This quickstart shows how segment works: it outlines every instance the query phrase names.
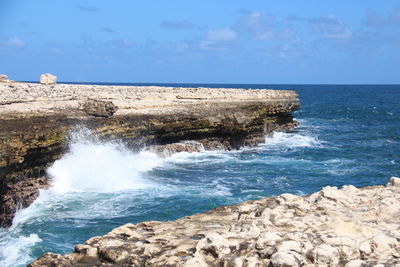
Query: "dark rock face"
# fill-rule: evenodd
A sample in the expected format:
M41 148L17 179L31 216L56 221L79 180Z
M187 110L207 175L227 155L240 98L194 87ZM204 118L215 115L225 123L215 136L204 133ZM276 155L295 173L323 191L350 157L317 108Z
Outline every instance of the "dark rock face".
M88 100L86 101L80 105L79 109L83 110L86 114L97 117L110 117L119 109L110 101L92 100Z
M1 208L0 211L0 227L7 227L12 221L17 210L28 207L39 195L39 189L44 189L49 187L49 182L47 177L36 177L22 180L15 183L8 183L2 186L2 191L0 197Z

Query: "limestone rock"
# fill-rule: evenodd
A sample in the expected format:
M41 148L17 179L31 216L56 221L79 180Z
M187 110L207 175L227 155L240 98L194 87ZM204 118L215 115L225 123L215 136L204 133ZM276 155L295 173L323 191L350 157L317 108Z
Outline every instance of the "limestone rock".
M0 83L9 83L12 81L9 80L7 75L1 74L0 75Z
M388 186L400 187L400 178L396 177L391 177L390 182L389 180Z
M114 105L111 101L93 100L88 100L79 104L79 109L85 112L86 114L97 117L111 117L118 109L118 107Z
M56 76L49 73L45 73L40 76L40 84L47 85L55 85L57 82L57 78Z
M393 186L397 180L392 178L390 183L385 187L379 186L357 189L347 185L341 189L327 187L310 196L302 197L286 194L276 197L246 202L232 206L220 207L208 212L186 217L170 222L147 222L136 224L128 224L115 229L106 235L90 239L83 245L79 245L74 253L54 258L53 263L65 261L77 266L88 262L97 267L101 263L105 266L111 262L120 266L253 266L287 267L298 266L344 266L351 267L374 266L400 266L400 242L398 241L400 220L399 212L387 213L382 208L396 211L400 198L400 187ZM47 254L36 262L34 266L52 266ZM290 221L300 222L308 226L299 228L297 223L290 223ZM95 257L88 258L89 253Z
M297 267L303 266L305 261L303 256L302 256L295 252L291 251L285 251L283 252L278 252L272 255L271 259L271 263L273 267L294 267L299 266Z

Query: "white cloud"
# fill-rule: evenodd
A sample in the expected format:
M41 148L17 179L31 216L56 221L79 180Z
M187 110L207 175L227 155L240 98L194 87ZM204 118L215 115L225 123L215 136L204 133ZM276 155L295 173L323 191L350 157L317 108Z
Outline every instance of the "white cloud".
M329 15L324 17L312 18L308 20L310 27L312 32L318 34L323 38L342 39L346 39L352 37L352 32L344 23L344 22L339 19L334 15Z
M247 34L257 40L291 40L296 39L296 34L290 29L281 24L276 22L273 16L264 16L258 12L251 12L245 13L239 17L233 26L233 28L239 32Z
M207 41L218 42L228 42L237 40L237 36L236 32L229 28L225 28L223 29L217 29L208 31L206 38Z
M27 46L26 45L26 43L24 41L19 38L14 36L15 37L11 37L3 43L5 44L5 45L13 47L19 47L19 48Z

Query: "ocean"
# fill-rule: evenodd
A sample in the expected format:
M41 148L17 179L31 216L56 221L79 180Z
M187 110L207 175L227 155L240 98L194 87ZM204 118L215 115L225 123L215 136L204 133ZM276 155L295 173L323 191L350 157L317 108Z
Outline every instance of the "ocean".
M303 107L294 114L301 126L287 133L276 133L257 148L243 148L238 151L210 151L195 153L179 153L163 160L148 152L133 153L126 148L122 142L101 143L82 130L76 132L70 146L70 152L48 169L48 173L53 179L53 187L42 191L38 199L28 208L18 212L10 229L0 229L0 266L24 266L46 252L71 253L77 243L82 243L91 237L105 234L114 228L126 223L135 223L151 220L173 220L183 216L206 211L219 206L238 203L243 201L273 196L288 192L298 195L308 195L327 185L339 187L348 183L357 187L386 184L390 176L400 176L400 85L265 85L153 84L163 86L288 89L297 90Z

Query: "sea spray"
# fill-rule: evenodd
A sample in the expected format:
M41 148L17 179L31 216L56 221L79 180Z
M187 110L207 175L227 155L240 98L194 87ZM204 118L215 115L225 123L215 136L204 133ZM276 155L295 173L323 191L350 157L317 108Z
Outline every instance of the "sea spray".
M322 147L323 143L315 137L311 135L300 134L296 133L291 133L277 132L274 133L272 138L266 137L265 144L261 146L261 148L272 149L276 148L279 149L285 148L294 149L292 148Z
M26 265L26 263L32 259L29 255L34 245L42 241L37 234L31 234L27 236L21 235L20 236L18 232L14 233L8 232L5 230L0 230L0 265L5 267L9 266L13 266Z
M83 191L112 192L144 188L152 185L141 176L141 174L152 169L161 163L161 160L154 154L147 152L134 153L130 151L118 144L110 143L82 143L78 142L71 145L70 150L62 159L56 161L47 171L52 180L53 188L51 189L59 193L63 193L71 191Z
M60 159L55 162L48 168L47 173L51 179L51 187L46 190L40 190L39 196L28 208L18 210L10 228L6 229L0 229L0 266L20 266L25 265L37 256L31 256L34 247L38 247L46 239L51 238L52 234L46 238L46 230L53 226L52 221L67 221L73 218L80 218L84 224L86 220L95 220L101 218L112 218L120 216L125 212L124 202L135 201L145 196L140 190L151 188L157 188L157 184L147 179L144 174L162 163L162 159L149 152L133 152L121 143L103 141L89 130L83 127L79 127L69 134L69 151ZM46 229L42 227L36 228L30 227L42 233L27 231L27 225L40 225L44 222L49 222L51 226ZM73 219L76 228L79 223L78 219ZM45 235L44 239L38 236Z

